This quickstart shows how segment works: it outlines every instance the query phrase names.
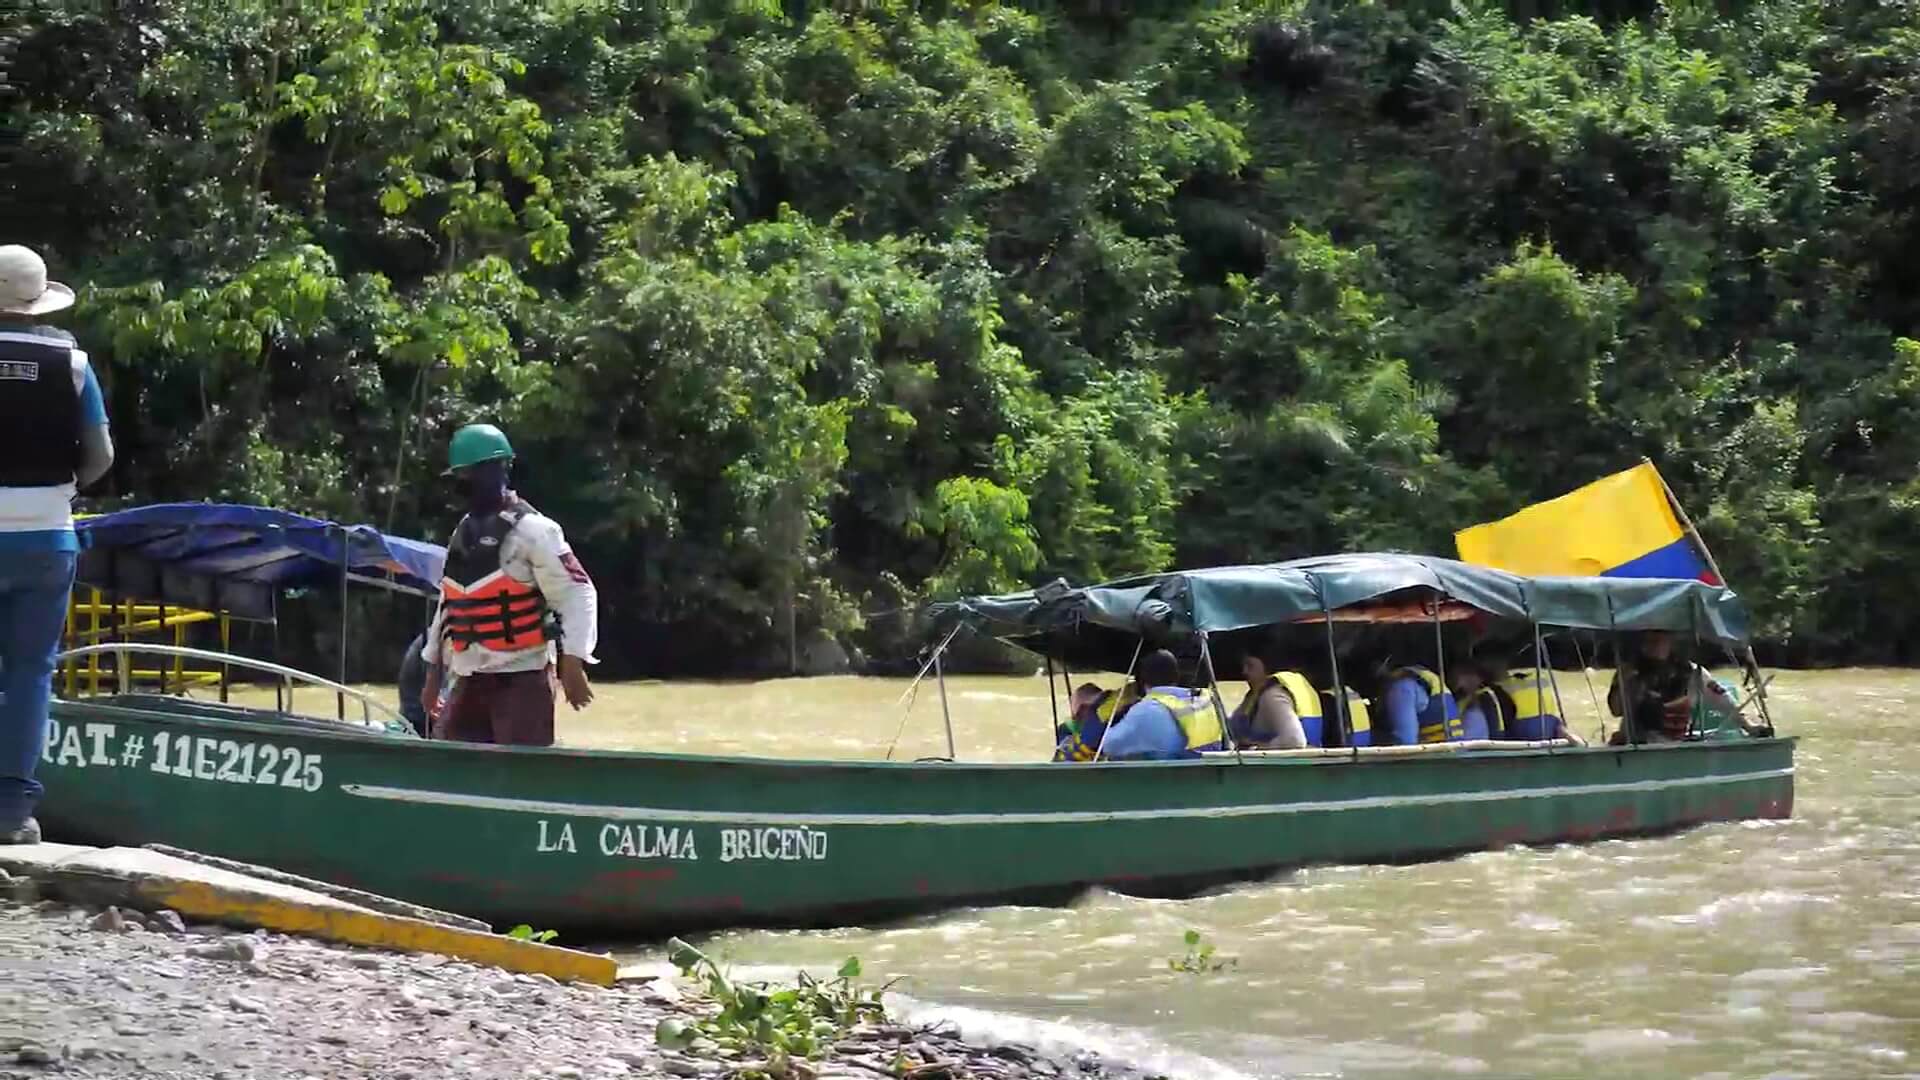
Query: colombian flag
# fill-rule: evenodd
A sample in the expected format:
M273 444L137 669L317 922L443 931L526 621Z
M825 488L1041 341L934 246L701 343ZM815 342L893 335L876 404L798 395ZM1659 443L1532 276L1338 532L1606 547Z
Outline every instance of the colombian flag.
M1460 560L1530 576L1599 576L1692 579L1719 584L1682 528L1669 501L1665 485L1651 461L1601 479L1558 498L1529 506L1502 520L1471 527L1455 534Z

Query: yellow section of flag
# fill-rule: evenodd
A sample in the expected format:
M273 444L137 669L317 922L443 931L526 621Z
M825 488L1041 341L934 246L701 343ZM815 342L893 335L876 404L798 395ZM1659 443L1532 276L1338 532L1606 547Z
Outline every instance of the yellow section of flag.
M1668 500L1662 479L1650 461L1598 480L1568 494L1527 507L1506 518L1458 531L1455 538L1460 560L1524 575L1597 576L1681 540L1684 534Z

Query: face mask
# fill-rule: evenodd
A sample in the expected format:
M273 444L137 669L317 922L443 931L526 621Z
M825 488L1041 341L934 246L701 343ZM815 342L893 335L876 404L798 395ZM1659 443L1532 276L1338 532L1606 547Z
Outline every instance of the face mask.
M506 498L508 475L506 463L500 461L482 462L467 470L457 478L457 484L470 514L481 515L492 513L500 509Z

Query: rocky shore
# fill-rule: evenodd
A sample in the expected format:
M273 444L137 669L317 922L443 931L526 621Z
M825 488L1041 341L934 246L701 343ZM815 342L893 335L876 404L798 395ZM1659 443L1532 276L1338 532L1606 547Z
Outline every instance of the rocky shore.
M623 1077L744 1078L767 1075L768 1063L738 1051L662 1048L654 1035L662 1020L695 1020L714 1008L678 980L656 979L604 988L561 984L541 975L515 975L442 957L347 948L291 936L188 924L174 914L83 908L32 899L31 890L1 882L0 929L0 1078L88 1077L181 1080L435 1080L456 1077L594 1080ZM1027 1080L1149 1080L1148 1074L1084 1054L1062 1060L1021 1045L968 1042L958 1030L865 1023L837 1042L822 1060L791 1063L785 1080Z

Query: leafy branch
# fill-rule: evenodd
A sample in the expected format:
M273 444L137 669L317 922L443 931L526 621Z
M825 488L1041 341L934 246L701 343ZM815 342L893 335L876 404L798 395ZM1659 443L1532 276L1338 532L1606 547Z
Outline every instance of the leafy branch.
M719 1007L713 1015L691 1022L671 1017L656 1026L656 1041L666 1049L699 1050L703 1041L717 1049L764 1054L765 1068L744 1070L742 1080L791 1076L793 1059L816 1059L860 1023L885 1021L887 1014L881 998L892 983L873 988L858 984L862 968L858 957L849 957L830 980L821 981L801 970L791 986L737 981L702 951L677 938L669 941L669 959L685 976L702 982L707 997Z

